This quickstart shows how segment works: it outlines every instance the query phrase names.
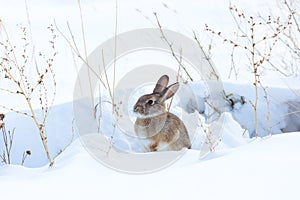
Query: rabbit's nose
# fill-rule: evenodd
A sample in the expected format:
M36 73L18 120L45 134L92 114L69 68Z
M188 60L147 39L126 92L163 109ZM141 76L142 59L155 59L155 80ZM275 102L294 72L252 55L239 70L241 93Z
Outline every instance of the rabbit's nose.
M138 105L136 105L134 108L134 112L138 112L140 108L141 110L142 106Z

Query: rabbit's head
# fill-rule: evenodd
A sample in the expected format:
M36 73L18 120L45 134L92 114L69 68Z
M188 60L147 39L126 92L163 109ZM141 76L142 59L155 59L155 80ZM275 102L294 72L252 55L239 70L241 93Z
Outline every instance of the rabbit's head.
M137 114L138 118L148 118L157 116L162 114L166 112L165 105L165 101L170 98L175 94L179 87L179 83L177 82L167 87L169 81L169 77L167 75L163 75L158 81L153 91L153 93L144 95L140 97L134 106L134 113Z

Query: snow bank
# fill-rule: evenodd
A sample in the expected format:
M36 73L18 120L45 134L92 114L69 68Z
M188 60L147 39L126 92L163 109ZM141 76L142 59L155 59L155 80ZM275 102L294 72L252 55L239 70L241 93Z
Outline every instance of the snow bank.
M198 82L191 85L196 97L197 102L193 102L200 105L194 106L199 110L193 110L189 101L178 102L173 104L171 111L183 119L189 131L190 137L192 140L192 148L196 150L204 150L206 136L203 129L211 129L215 128L218 135L217 140L222 139L217 149L221 150L233 148L246 144L250 141L249 137L254 136L254 121L253 109L249 101L254 99L252 86L227 83L223 83L226 94L233 94L227 99L220 97L224 102L226 112L221 114L218 121L207 121L206 110L210 107L204 102L209 98L209 94L205 89L202 82ZM16 127L12 153L12 164L20 164L23 152L28 149L31 150L32 155L27 158L24 166L31 167L40 167L46 164L47 160L36 128L30 118L13 113L7 113L5 120L8 131ZM278 88L269 88L270 100L270 123L272 126L272 133L277 134L289 131L297 131L300 126L297 113L293 113L299 106L299 102L296 95L290 89ZM46 127L47 137L52 157L58 154L71 142L79 136L76 130L76 126L73 115L72 102L60 105L54 106L50 113L49 120ZM118 129L114 130L114 120L111 116L111 105L103 103L101 125L101 129L108 139L113 136L113 143L116 149L126 152L144 152L138 139L129 135ZM259 118L259 132L260 136L265 136L269 134L269 123L267 118L268 112L264 97L261 95L258 102L259 108L258 112ZM2 137L0 135L0 149L4 149ZM236 102L233 106L229 103L229 98ZM239 100L243 96L245 101L243 105ZM135 98L138 98L140 94L138 92ZM133 124L135 119L133 116L132 122ZM129 104L130 109L133 105Z
M300 159L298 155L300 151L300 133L290 133L253 141L248 145L237 148L223 154L215 154L203 161L199 160L199 152L195 150L190 150L177 162L169 168L153 174L139 175L132 175L116 172L105 167L96 161L88 154L77 139L56 161L54 168L45 167L32 169L18 166L0 166L1 173L0 178L1 196L11 199L96 199L121 199L125 198L138 199L176 199L180 198L189 199L245 199L263 199L279 200L284 199L300 199L298 188L300 177L298 170L300 166Z

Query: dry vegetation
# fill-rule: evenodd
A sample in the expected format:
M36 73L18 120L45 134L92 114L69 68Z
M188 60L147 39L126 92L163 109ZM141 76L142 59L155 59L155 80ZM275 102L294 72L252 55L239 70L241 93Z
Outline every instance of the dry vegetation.
M210 27L211 26L206 25L205 30L210 33L219 37L222 41L231 45L233 49L232 60L233 63L231 71L238 71L235 67L234 55L235 49L240 49L247 58L248 62L246 65L250 66L253 77L253 83L255 90L255 98L253 101L249 100L249 103L253 106L254 113L255 133L257 138L259 136L258 125L259 121L257 112L259 99L260 98L259 93L260 87L263 91L266 102L266 106L268 107L268 118L270 135L272 135L272 128L270 122L270 118L271 116L269 106L269 99L267 91L267 87L263 84L263 80L261 80L261 73L269 66L273 67L275 70L279 71L279 69L272 65L273 51L275 47L279 42L280 39L291 26L293 17L295 13L293 11L281 20L281 16L275 17L270 15L266 17L247 15L235 6L230 6L229 9L236 23L235 37L226 36L225 34Z
M4 146L4 150L3 151L0 155L1 162L5 164L12 164L12 150L15 132L15 128L14 128L11 130L6 130L5 121L4 123L5 116L4 114L0 114L0 132L2 133L2 137ZM26 158L31 155L31 151L29 150L27 150L23 152L23 153L21 161L21 165L24 165Z
M0 92L8 98L16 100L22 104L28 105L27 106L28 111L24 111L15 106L0 105L1 108L11 112L14 112L31 118L37 129L50 165L53 165L53 160L50 154L47 141L47 135L45 129L46 122L48 118L51 106L53 105L56 93L56 84L55 73L53 68L54 60L57 54L55 46L55 43L57 36L52 24L47 28L50 33L50 37L48 49L41 51L37 51L34 44L31 39L29 30L26 26L19 25L20 31L20 38L15 40L11 39L10 35L2 22L0 25L1 32L0 49L1 53L0 62L0 73L3 83L0 87ZM35 109L39 109L41 113L39 115ZM27 152L24 156L24 161L27 156ZM11 131L11 136L14 136Z

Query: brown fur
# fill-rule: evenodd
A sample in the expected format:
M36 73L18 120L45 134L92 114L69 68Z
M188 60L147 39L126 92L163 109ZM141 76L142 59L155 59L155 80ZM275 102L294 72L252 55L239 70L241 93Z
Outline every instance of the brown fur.
M150 144L147 148L147 150L152 151L156 151L162 148L158 148L160 144L166 146L162 150L170 150L176 151L180 150L185 147L187 148L191 148L191 144L187 130L183 122L175 115L165 110L165 105L164 101L168 99L174 95L178 88L178 83L173 84L167 88L168 81L168 77L164 74L159 80L154 90L154 93L145 95L139 98L137 102L134 107L134 111L141 117L137 117L135 124L135 131L138 136L147 138L150 140Z

